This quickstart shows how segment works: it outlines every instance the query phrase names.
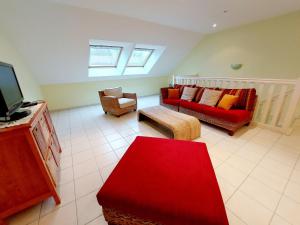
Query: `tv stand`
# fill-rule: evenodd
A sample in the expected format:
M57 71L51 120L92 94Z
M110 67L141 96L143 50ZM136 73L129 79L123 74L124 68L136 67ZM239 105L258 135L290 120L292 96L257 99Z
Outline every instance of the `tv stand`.
M10 122L18 120L23 118L31 114L31 110L27 109L23 110L22 110L14 112L11 116L4 118L2 117L0 120L2 122Z
M33 113L19 124L12 125L8 127L0 128L0 225L5 224L5 220L12 215L30 207L39 204L50 197L54 198L56 204L60 204L60 199L58 189L61 168L60 167L60 157L61 149L46 103L42 103L31 109Z

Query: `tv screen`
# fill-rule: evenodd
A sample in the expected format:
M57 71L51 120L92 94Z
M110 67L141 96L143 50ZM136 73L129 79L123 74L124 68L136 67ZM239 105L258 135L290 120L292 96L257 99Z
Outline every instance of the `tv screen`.
M2 113L5 109L6 113L10 114L12 113L21 105L23 100L23 96L14 70L12 65L0 62L0 92L1 90L0 97L2 98L0 101L0 105Z

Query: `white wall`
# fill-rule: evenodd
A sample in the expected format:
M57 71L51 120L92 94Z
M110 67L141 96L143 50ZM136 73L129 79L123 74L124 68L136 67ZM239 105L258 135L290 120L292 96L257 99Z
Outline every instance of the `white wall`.
M39 86L36 80L29 69L21 56L18 51L12 44L9 39L5 36L4 35L4 30L0 28L0 61L3 62L8 63L13 65L19 82L21 88L24 96L25 100L34 100L43 99L42 94Z

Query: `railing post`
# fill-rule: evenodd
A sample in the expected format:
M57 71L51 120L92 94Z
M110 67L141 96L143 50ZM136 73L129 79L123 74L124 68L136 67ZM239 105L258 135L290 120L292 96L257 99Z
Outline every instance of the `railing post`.
M292 124L296 110L297 106L299 102L300 94L300 78L298 78L295 84L295 87L292 95L289 104L288 108L287 113L283 122L283 128L286 134L290 134L288 133L292 130L290 128Z

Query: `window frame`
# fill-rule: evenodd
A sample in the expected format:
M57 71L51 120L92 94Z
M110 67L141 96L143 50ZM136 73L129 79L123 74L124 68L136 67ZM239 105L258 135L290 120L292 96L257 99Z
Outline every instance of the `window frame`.
M89 47L89 64L88 68L90 69L91 68L117 68L119 63L120 57L122 53L124 47L123 46L105 45L90 44ZM118 48L120 50L116 61L114 65L112 67L111 65L103 66L98 65L92 66L90 65L91 51L91 47L101 47L114 48Z
M148 62L153 53L154 53L155 49L145 48L137 47L139 48L135 48L133 49L131 54L126 65L126 67L135 68L133 67L137 68L141 68L145 67L145 66ZM142 66L133 66L129 65L129 62L135 50L149 50L151 51L147 58L145 60Z

